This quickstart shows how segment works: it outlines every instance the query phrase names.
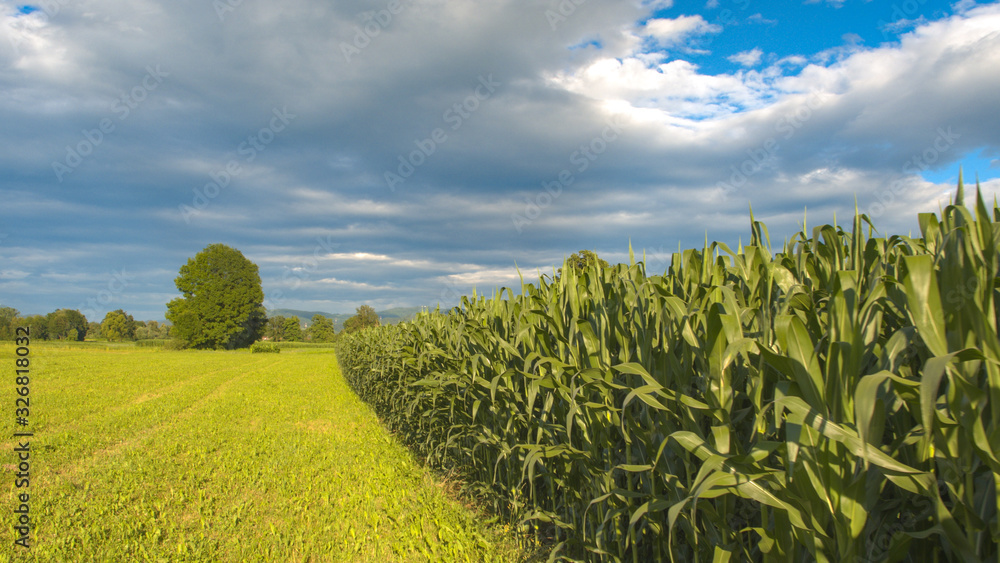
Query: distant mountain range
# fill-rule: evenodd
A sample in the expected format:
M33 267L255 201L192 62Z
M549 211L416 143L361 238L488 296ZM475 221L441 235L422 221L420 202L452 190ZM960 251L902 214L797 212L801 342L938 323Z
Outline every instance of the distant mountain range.
M281 316L288 318L291 317L297 317L301 323L310 324L313 316L320 315L328 318L332 320L336 331L339 332L343 327L343 322L354 315L354 313L347 313L335 314L319 311L307 311L288 309L275 309L267 311L268 317ZM383 324L394 324L405 321L412 320L419 311L426 309L426 307L406 307L404 308L393 308L377 312Z

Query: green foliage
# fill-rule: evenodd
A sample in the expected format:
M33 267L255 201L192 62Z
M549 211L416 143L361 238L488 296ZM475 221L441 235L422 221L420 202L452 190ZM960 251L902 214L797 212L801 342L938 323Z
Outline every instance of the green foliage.
M269 342L256 342L250 346L250 353L279 353L281 350L279 346L275 343Z
M144 322L138 321L136 323L135 339L166 339L169 335L169 328L166 324L161 324L156 321L148 321Z
M336 347L333 343L317 342L283 342L279 345L283 350L300 349L304 349L320 351L329 350Z
M184 350L188 348L187 344L185 341L174 338L165 341L162 349L167 350L175 351Z
M108 341L118 342L126 340L134 340L136 335L136 323L131 315L126 314L121 308L117 310L108 312L101 324L101 333Z
M33 340L43 340L48 339L48 321L46 317L41 315L30 315L21 319L18 324L27 327Z
M848 228L828 224L798 233L774 254L764 225L751 218L751 243L734 251L721 242L675 254L667 274L647 276L643 263L577 269L567 262L562 278L463 302L448 314L426 313L411 323L350 335L339 342L338 357L348 383L422 457L435 465L459 469L504 511L558 544L555 554L598 561L994 561L998 558L1000 459L1000 207L988 211L980 195L973 211L949 205L940 216L920 214L921 238L875 236L868 218L859 214Z
M380 321L377 313L371 306L363 305L356 308L356 314L345 321L343 331L349 333L360 331L366 328L380 326Z
M45 318L46 326L46 338L56 340L68 340L83 341L85 338L89 329L89 324L83 314L76 310L64 309L60 309L48 314Z
M330 319L322 315L317 314L312 317L310 325L307 330L307 337L312 342L333 342L335 339L335 331L333 323Z
M267 324L264 331L264 336L274 341L280 341L285 339L285 324L288 318L279 315L268 318Z
M296 317L285 318L284 325L284 339L291 342L299 342L303 340L303 334L299 319Z
M581 250L568 258L565 262L564 267L572 267L578 274L593 269L594 267L605 268L610 267L610 264L597 256L597 254L589 250ZM557 277L561 276L563 268L560 268L557 273Z
M16 329L20 320L20 314L17 309L10 307L0 307L0 340L12 340L15 336Z
M259 338L266 322L266 316L262 304L264 296L257 266L237 250L222 244L211 244L180 268L180 276L174 280L183 296L167 303L167 319L173 324L172 335L185 342L188 347L198 348L230 349L247 347Z

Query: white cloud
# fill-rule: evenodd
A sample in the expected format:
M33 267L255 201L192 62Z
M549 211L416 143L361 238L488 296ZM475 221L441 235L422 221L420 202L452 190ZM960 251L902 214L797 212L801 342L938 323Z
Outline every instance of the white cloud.
M377 291L385 291L397 289L394 285L378 285L365 282L359 282L346 280L342 280L335 278L325 278L316 281L315 284L330 286L338 286L347 287L353 289Z
M642 35L654 38L663 46L672 46L682 44L688 37L722 32L721 26L707 22L699 15L693 16L681 16L677 18L663 18L649 20L641 30Z
M964 13L977 6L977 0L960 0L954 4L952 8L957 13Z
M759 48L755 48L748 51L744 51L728 57L730 61L745 67L753 67L758 65L764 52Z
M748 18L748 22L752 23L766 25L775 25L779 23L777 20L765 18L761 13L755 13Z
M510 287L513 283L518 287L520 278L516 269L512 267L509 268L485 268L473 271L447 275L439 279L443 283L464 286L476 286L481 289L484 288L498 286L505 286ZM527 277L532 277L530 272ZM522 275L526 271L522 269Z

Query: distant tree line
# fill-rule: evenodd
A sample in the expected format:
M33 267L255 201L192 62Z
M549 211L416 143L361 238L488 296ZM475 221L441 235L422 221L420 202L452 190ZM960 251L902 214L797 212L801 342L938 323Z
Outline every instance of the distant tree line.
M332 319L316 313L304 329L298 317L286 317L279 315L269 317L263 333L264 339L275 341L298 342L302 341L313 342L332 342L337 338ZM380 320L372 306L364 305L356 308L356 314L344 322L343 332L354 332L368 327L379 326Z
M161 339L167 339L170 335L170 326L156 321L135 321L131 315L120 309L107 313L101 324L91 323L97 331L95 337L117 342L138 340Z
M28 327L32 338L36 340L64 340L83 341L89 332L89 325L83 314L76 310L60 309L45 315L31 315L23 318L19 311L11 307L0 307L0 339L7 340L12 340L17 327Z
M264 338L273 341L300 342L304 341L315 342L333 342L335 335L334 327L332 321L326 317L318 314L313 316L304 331L298 317L286 317L279 315L269 318L263 334Z
M136 321L121 309L109 312L101 323L88 321L79 310L60 309L45 315L36 315L22 316L16 308L2 306L0 310L0 340L12 340L17 327L28 327L32 338L36 340L59 340L82 341L86 338L114 341L124 341L150 339L166 339L169 335L169 325L155 321Z

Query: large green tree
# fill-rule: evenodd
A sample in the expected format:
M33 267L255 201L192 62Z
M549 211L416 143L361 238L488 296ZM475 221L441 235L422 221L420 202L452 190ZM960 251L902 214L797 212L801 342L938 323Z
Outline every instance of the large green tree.
M264 332L264 336L274 341L280 341L285 339L285 325L286 317L279 315L278 315L269 318Z
M0 340L10 340L14 338L16 329L20 318L20 314L17 309L5 306L0 308Z
M192 348L231 349L247 347L259 338L267 321L265 310L262 305L264 297L258 267L239 251L223 244L211 244L182 266L175 282L183 296L168 303L166 317L172 324L171 334Z
M335 329L333 323L329 318L319 314L315 314L311 320L311 324L307 330L308 334L309 340L315 342L332 342L335 337Z
M24 318L19 321L19 326L24 326L29 329L31 340L43 340L48 338L48 321L46 316L38 315L31 315Z
M71 340L83 341L85 338L89 329L89 324L84 315L77 310L64 309L60 309L51 313L46 316L48 339Z
M361 305L356 310L356 314L348 319L344 323L344 331L349 333L359 331L365 328L379 326L380 321L376 311L370 305Z
M127 314L121 309L108 312L101 324L101 334L110 341L134 340L136 336L137 325L132 316Z
M301 342L303 339L303 333L301 327L299 318L295 316L285 318L284 325L284 339L291 342Z
M605 268L610 267L609 263L602 259L595 253L589 250L582 250L571 255L568 260L568 265L578 272L582 272L595 265ZM562 268L558 269L557 277L561 276Z

